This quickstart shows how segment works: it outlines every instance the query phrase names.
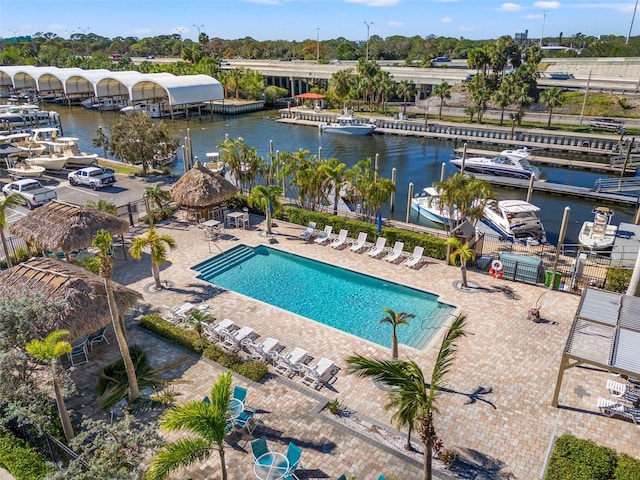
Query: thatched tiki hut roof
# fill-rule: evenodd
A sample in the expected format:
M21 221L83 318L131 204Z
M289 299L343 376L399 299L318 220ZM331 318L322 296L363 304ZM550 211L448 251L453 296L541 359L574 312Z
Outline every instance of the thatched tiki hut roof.
M193 208L202 209L217 205L234 196L239 190L221 175L210 170L205 167L197 160L195 165L176 182L170 189L170 195L173 201L188 208Z
M56 201L52 201L27 215L12 224L9 228L9 232L22 238L26 241L46 250L55 250L60 247L66 254L71 251L90 247L94 236L101 229L108 231L114 236L123 234L128 230L129 226L128 222L108 213L97 210Z
M104 279L78 266L52 258L35 257L0 273L0 296L13 296L21 294L41 294L53 301L62 301L64 305L57 318L53 319L52 331L58 329L66 329L70 331L71 341L81 338L110 323L111 319L104 283ZM113 282L115 298L119 313L123 314L135 306L142 298L141 294L133 290Z

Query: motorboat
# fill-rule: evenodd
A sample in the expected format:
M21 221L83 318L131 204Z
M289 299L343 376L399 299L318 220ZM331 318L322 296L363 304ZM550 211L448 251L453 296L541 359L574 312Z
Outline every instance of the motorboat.
M0 143L9 143L20 149L23 152L19 155L22 157L27 157L42 154L45 150L45 146L33 141L31 135L28 133L15 133L4 136L0 136Z
M75 137L57 137L55 142L45 142L45 145L49 145L50 152L54 154L60 154L68 156L67 165L78 166L82 167L91 165L97 161L98 155L99 154L80 151L78 144L79 139Z
M9 176L13 178L37 178L42 176L45 171L45 167L34 165L30 165L20 162L10 166L7 169Z
M125 106L120 109L120 113L125 114L133 114L146 113L149 117L154 118L161 118L169 115L168 106L169 106L168 102L165 101L161 102L155 102L141 103Z
M607 207L597 207L591 212L595 215L593 221L585 221L582 226L579 233L578 238L579 243L587 249L597 251L606 250L613 247L619 226L609 224L615 212Z
M68 160L68 156L61 154L53 154L51 155L44 155L28 158L24 160L28 165L39 166L43 167L47 170L63 170Z
M526 147L525 148L514 150L504 150L497 155L492 157L481 156L477 157L467 157L464 161L464 171L466 172L508 177L524 179L530 179L532 175L536 180L540 180L541 176L540 170L536 167L531 165L528 160L530 153ZM462 169L463 160L460 156L450 161L450 163L460 169Z
M218 173L224 176L226 172L226 166L224 162L220 161L219 152L209 152L205 154L207 158L207 162L204 163L204 167L215 173Z
M496 202L490 202L485 207L483 211L483 222L488 225L506 239L510 241L519 241L531 245L546 243L546 233L543 225L537 214L539 207L525 201L519 200L501 200Z
M81 101L81 105L89 109L94 109L102 111L114 111L119 110L126 105L124 98L120 97L105 97L97 99L93 97Z
M462 217L456 208L452 212L445 206L440 203L440 194L434 187L425 187L422 192L411 199L411 207L420 215L432 222L441 225L445 225L451 227L455 227Z
M153 157L153 162L155 166L165 166L169 165L175 161L177 157L177 151L165 143L163 142L158 145L160 147L156 152Z
M353 135L360 135L362 136L371 134L376 129L376 125L371 123L366 123L351 114L352 113L345 112L344 114L336 116L336 122L322 123L319 126L319 130L322 132L339 133Z
M9 131L14 131L14 129L25 129L35 127L59 124L59 113L51 111L40 110L38 105L2 105L0 108L0 125L7 126Z

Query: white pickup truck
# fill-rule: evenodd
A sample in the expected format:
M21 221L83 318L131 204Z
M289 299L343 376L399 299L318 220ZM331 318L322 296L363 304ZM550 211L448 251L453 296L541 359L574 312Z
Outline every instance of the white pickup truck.
M21 196L25 199L27 206L30 210L47 202L58 198L56 191L42 186L42 185L38 180L30 179L24 179L6 184L2 189L5 196L15 193Z
M95 190L115 183L116 179L113 171L101 168L102 167L87 167L69 173L68 176L69 183L72 185L87 185Z

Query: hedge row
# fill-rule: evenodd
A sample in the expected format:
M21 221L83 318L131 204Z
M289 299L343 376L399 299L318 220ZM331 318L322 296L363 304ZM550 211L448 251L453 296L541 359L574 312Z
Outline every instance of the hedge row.
M0 430L0 466L5 468L18 480L39 480L45 477L49 472L44 459L39 453L27 445L20 439L3 430Z
M386 237L388 245L392 245L397 241L404 242L404 249L411 252L415 246L424 246L424 255L434 259L445 260L447 248L445 239L431 236L423 233L413 232L391 227L382 227L382 233L378 234L376 225L372 223L350 219L340 216L319 212L309 211L293 207L287 207L284 212L286 218L289 222L305 226L311 221L315 222L317 230L322 230L327 225L332 225L334 233L338 233L342 228L348 230L350 237L356 238L360 232L366 232L370 241L376 238L380 235Z
M228 353L215 344L212 344L202 337L194 330L189 330L176 326L165 320L158 314L149 314L142 317L140 324L142 327L192 351L198 353L243 376L258 383L268 372L268 367L264 363L257 361L246 361L236 354Z
M568 435L563 435L557 440L548 465L545 480L640 480L640 461L625 454L618 454L612 449L598 445L590 440L581 439Z

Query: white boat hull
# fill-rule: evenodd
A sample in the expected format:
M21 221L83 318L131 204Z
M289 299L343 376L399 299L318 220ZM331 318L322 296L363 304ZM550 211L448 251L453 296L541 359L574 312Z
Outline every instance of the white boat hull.
M64 169L66 162L67 164L68 157L64 156L60 157L46 157L34 157L25 159L25 163L29 165L39 166L43 167L47 170L60 170Z
M37 178L42 176L45 171L44 167L32 165L27 165L19 163L13 167L10 167L7 169L10 176L16 178Z
M607 250L613 247L618 229L618 226L614 225L607 225L604 231L597 228L594 229L594 222L590 221L583 222L578 238L579 243L584 247L590 250L599 251Z
M329 124L321 124L320 128L322 132L333 133L338 133L342 134L363 136L371 134L375 130L376 126L371 124L355 125L350 125L346 126Z
M85 154L69 155L66 165L81 166L85 167L94 164L97 160L98 155L94 154L84 153Z
M460 220L460 216L457 210L454 210L451 214L445 210L441 210L439 202L439 196L433 187L424 188L424 193L411 199L411 206L417 213L433 223L440 225L453 227L457 225Z
M546 243L546 232L542 223L536 213L539 208L526 202L514 200L505 200L485 206L483 214L483 222L499 233L506 239L510 241L525 241L532 244L539 243Z

